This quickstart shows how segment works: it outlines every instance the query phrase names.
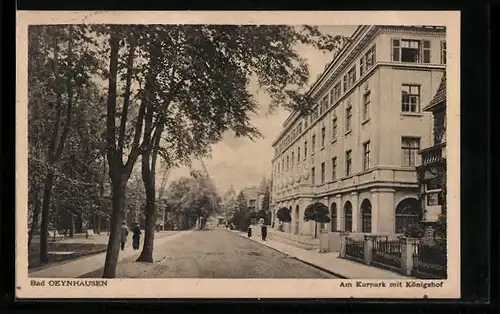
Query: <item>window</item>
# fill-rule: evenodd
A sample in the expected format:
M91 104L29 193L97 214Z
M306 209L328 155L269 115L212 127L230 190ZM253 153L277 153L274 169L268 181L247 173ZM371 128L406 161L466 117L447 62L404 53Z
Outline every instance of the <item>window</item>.
M348 201L347 201L344 206L344 215L345 221L344 230L350 232L352 232L352 204Z
M291 168L295 167L294 166L294 152L292 152L291 155Z
M345 93L347 91L348 87L347 74L343 76L343 92Z
M354 66L348 73L348 88L349 88L354 85L354 84L356 80L356 70Z
M421 43L423 43L423 63L430 63L430 45L430 41L425 40Z
M421 40L396 39L392 39L392 60L395 61L407 62L416 63L430 63L430 41L426 40L420 41Z
M446 41L441 41L441 64L446 64L446 51L447 53Z
M286 169L288 172L289 166L289 157L287 154L286 159Z
M361 57L360 62L360 77L370 69L372 68L375 63L375 46L372 46L366 53L365 55Z
M430 192L432 193L427 193L426 196L427 202L427 206L436 206L441 205L440 203L439 192Z
M314 133L312 136L312 153L311 151L312 155L315 151L315 146L316 138Z
M372 215L371 214L372 210L370 201L368 199L364 199L361 205L361 209L362 219L361 218L362 225L362 229L361 229L363 233L371 233L372 227L371 223L371 219Z
M337 139L337 119L335 116L332 121L332 141Z
M334 86L333 92L335 101L339 100L341 95L341 89L340 82L338 83Z
M402 87L402 112L411 113L420 113L420 85L411 85L403 84Z
M350 103L348 103L346 109L346 115L345 131L347 132L351 131L352 112L352 107Z
M418 200L411 198L407 198L402 201L398 204L396 208L395 218L395 227L396 233L404 233L405 229L409 226L418 224L420 222L421 214L420 204Z
M331 223L330 221L331 227L331 232L336 232L337 230L337 207L336 203L332 203L331 206Z
M402 150L403 158L402 165L405 167L415 167L417 164L417 160L418 152L420 149L420 140L419 138L407 137L403 137L402 140Z
M301 163L300 162L300 147L298 147L297 150L297 164Z
M360 77L364 74L365 66L365 62L364 64L365 59L364 55L362 58L361 56L360 63Z
M350 176L351 175L352 159L352 152L353 151L349 150L345 152L346 156L346 176Z
M370 110L371 96L371 92L369 91L363 95L363 121L365 121L369 119L370 117Z
M326 134L325 128L323 125L321 132L321 146L323 147L325 146L325 142Z
M315 167L312 167L311 170L311 181L312 185L315 185Z
M370 141L368 141L363 144L363 170L368 170L370 167Z
M375 46L372 46L367 52L365 55L366 60L365 61L366 67L366 71L367 71L372 68L375 63Z
M304 119L304 128L306 129L308 126L308 121L309 117L307 115Z
M440 197L440 193L442 189L442 182L439 177L435 177L426 181L426 185L425 188L427 204L429 206L433 206L442 205L444 200Z
M392 41L392 60L397 62L400 61L400 41L396 39L395 39L393 40Z
M328 109L329 95L327 94L328 95L324 96L321 102L321 108L322 112L326 112Z
M336 175L337 161L337 157L333 157L332 160L332 181L335 181L336 179Z
M329 104L330 106L334 104L336 99L335 96L334 90L333 88L330 92Z
M306 140L304 143L304 155L306 158L307 154L307 149L308 143Z
M325 162L321 163L321 184L324 184L325 182L325 163L323 163Z

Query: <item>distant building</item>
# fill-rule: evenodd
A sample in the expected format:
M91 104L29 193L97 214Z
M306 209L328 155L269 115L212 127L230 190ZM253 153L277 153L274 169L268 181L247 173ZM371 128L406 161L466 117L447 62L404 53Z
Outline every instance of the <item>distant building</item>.
M259 194L259 188L253 186L251 187L247 187L242 189L242 193L244 194L247 201L247 206L249 210L253 211L257 211Z
M364 25L358 27L347 46L339 53L312 86L308 93L315 103L311 114L305 116L297 112L292 112L283 125L283 129L273 143L275 155L272 161L272 206L275 211L283 207L289 208L292 218L291 229L294 234L314 235L314 223L304 220L304 210L310 203L321 202L330 208L331 222L328 227L332 232L343 231L366 233L402 233L409 224L418 223L421 218L418 183L415 168L420 162L418 153L421 148L430 146L432 142L432 115L422 110L423 106L429 103L439 87L446 65L446 31L444 27L384 26Z

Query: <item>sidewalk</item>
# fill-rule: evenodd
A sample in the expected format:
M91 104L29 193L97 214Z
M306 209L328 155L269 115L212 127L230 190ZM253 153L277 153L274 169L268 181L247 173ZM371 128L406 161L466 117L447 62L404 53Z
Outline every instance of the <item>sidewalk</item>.
M390 271L340 258L338 256L338 252L322 253L312 250L306 250L274 240L268 238L266 241L262 241L260 237L254 237L248 238L246 233L241 232L237 232L238 235L261 244L297 259L305 263L323 270L343 279L415 279L412 277L406 276Z
M66 278L75 278L99 269L103 267L105 262L106 252L101 253L53 265L43 269L29 272L29 277ZM175 233L169 232L155 234L154 248L162 245L171 240L193 232L191 231L180 231ZM124 259L136 256L138 257L141 252L144 237L141 237L141 249L137 251L132 250L131 245L132 247L131 241L128 240L124 251L120 251L118 261L119 262Z

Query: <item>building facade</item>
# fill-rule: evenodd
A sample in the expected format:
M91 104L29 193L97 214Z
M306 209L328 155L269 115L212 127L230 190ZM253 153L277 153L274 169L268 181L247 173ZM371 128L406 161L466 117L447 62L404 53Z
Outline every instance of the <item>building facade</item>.
M242 192L245 196L247 203L248 210L253 211L257 211L259 193L259 189L256 187L247 187L242 189Z
M383 26L360 26L353 34L349 43L334 59L310 89L309 94L316 104L310 115L305 117L296 112L292 113L284 123L281 133L273 143L275 155L272 161L273 184L272 189L272 207L274 211L282 207L288 207L292 216L291 233L308 235L314 234L314 223L304 221L304 210L310 204L318 200L330 208L331 223L324 226L330 230L373 233L401 233L408 224L419 221L422 217L419 200L419 186L415 169L419 162L419 148L430 146L432 142L432 114L422 111L422 105L430 102L438 88L445 69L446 55L445 28L435 27Z
M417 169L419 177L421 207L422 209L422 223L431 234L432 230L432 225L436 222L440 215L446 213L446 149L446 75L444 75L439 88L434 97L429 104L424 110L432 113L433 117L433 140L432 145L421 150L419 153L421 157L421 162Z

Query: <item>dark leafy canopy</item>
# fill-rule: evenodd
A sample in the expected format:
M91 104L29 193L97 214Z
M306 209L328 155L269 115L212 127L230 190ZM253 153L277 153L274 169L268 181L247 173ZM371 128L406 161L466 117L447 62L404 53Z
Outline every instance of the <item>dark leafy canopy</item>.
M247 90L253 78L259 87L271 97L270 109L280 106L290 109L308 110L310 99L298 92L306 86L309 74L306 61L296 51L296 43L310 44L324 50L338 51L342 37L323 35L313 27L303 27L256 25L240 26L216 25L118 25L118 26L96 26L100 33L118 32L123 45L120 51L120 60L125 60L127 48L137 44L137 56L134 68L134 80L139 88L131 97L131 107L142 99L153 103L154 125L164 124L163 141L159 152L162 157L174 163L181 161L187 162L191 155L204 155L209 150L209 145L220 140L224 131L233 130L237 136L260 137L259 131L249 123L249 114L257 111L257 102ZM120 78L125 76L125 61L119 64ZM149 74L152 78L151 83L146 82ZM141 110L130 108L138 115Z
M28 164L28 184L31 197L29 203L30 207L41 199L41 195L37 195L45 181L49 173L54 173L54 196L48 207L57 209L54 214L61 216L64 212L77 213L93 212L99 203L98 196L98 179L102 173L98 167L98 162L103 148L101 134L103 125L100 117L103 112L102 94L98 86L91 81L98 68L99 63L95 53L92 49L88 35L89 27L82 25L47 25L45 26L30 26L28 30L29 43L28 50L28 141L29 145Z
M292 218L291 219L291 214L289 209L285 207L279 208L276 215L279 221L280 220L282 222L291 222Z
M329 211L327 206L321 203L317 202L316 202L306 207L304 214L304 219L305 221L309 221L311 220L320 223L328 223L330 222Z
M182 229L187 229L193 227L199 217L206 219L219 211L220 203L220 199L215 190L215 186L211 179L198 173L196 176L184 177L172 182L169 186L166 192L165 201L176 219L179 223Z

